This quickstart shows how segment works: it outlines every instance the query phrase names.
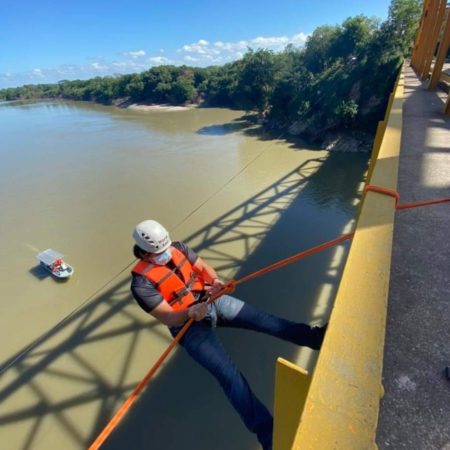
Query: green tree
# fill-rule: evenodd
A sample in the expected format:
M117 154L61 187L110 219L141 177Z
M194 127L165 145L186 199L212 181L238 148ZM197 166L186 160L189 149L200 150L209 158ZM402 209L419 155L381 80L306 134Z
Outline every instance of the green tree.
M349 18L344 21L329 49L330 57L334 59L339 57L346 59L358 56L367 46L376 32L378 27L378 20L361 15L355 17Z
M388 23L392 37L400 48L402 53L405 57L410 55L414 39L418 26L422 11L422 0L392 0L389 9Z
M192 77L184 75L180 75L177 79L171 86L169 96L170 103L179 105L187 103L192 101L196 95L196 90L195 90Z
M160 103L165 103L169 102L170 95L172 86L171 83L159 82L156 87L154 91L153 97L155 102Z
M124 89L124 93L129 96L132 101L139 101L143 99L145 86L144 82L142 80L140 75L133 75Z
M220 106L233 107L237 105L237 97L236 93L237 89L240 63L238 61L233 63L228 63L221 67L211 67L207 69L207 79L202 84L200 92L205 98L205 103L210 106Z
M313 31L312 35L308 37L303 56L304 62L308 70L314 73L319 73L324 70L330 65L332 58L331 51L335 46L336 41L340 34L340 28L337 26L320 26Z
M311 95L310 90L312 83L312 74L304 68L300 70L288 72L277 82L270 101L271 107L269 117L277 128L282 128L299 118L305 111L309 109L310 104L309 99Z
M277 68L277 61L276 57L272 51L262 49L254 51L250 48L243 58L242 63L242 68L240 72L237 89L238 103L247 110L256 109L260 112L264 111L268 108L269 102L275 83Z

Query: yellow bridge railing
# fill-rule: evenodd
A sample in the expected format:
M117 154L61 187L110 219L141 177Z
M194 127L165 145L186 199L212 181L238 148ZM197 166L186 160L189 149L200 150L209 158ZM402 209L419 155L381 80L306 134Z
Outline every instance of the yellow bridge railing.
M353 450L372 449L376 447L375 436L379 410L379 402L383 391L381 382L388 292L395 206L394 198L367 191L363 200L352 243L334 305L325 339L312 378L306 371L292 363L281 358L277 360L275 387L274 418L274 450ZM380 122L374 144L368 179L370 183L396 190L402 121L403 89L403 70L396 83L387 108L385 120Z

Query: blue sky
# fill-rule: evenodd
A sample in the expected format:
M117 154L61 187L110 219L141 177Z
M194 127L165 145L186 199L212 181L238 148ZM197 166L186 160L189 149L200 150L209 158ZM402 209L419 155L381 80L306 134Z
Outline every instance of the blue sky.
M198 0L194 1L116 0L53 0L2 0L0 7L0 88L17 86L30 83L55 82L62 79L86 79L91 77L144 71L154 65L167 64L202 66L225 63L240 58L248 47L281 50L289 43L301 46L309 34L318 26L339 24L348 17L360 14L386 19L390 0L343 0L337 1L275 0Z

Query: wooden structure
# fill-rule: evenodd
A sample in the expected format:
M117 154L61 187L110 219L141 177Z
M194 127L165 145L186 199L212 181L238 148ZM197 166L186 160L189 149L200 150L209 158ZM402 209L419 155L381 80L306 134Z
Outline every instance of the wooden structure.
M450 8L447 4L447 0L425 0L419 28L414 47L411 61L411 65L421 80L425 80L429 79L428 89L435 90L440 80L449 83L450 78L448 74L443 73L443 68L448 51L450 47ZM445 108L445 113L450 115L450 95L448 96Z

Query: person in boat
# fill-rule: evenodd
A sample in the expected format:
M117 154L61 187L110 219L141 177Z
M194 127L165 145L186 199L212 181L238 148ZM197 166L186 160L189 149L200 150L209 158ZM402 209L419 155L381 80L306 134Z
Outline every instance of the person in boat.
M267 313L257 309L241 300L229 295L223 295L210 304L205 303L209 296L223 288L224 284L212 267L204 261L190 248L184 242L172 242L166 229L159 223L153 220L145 220L137 225L133 231L134 244L133 253L138 260L132 270L131 290L134 298L142 309L167 326L173 338L190 318L195 320L180 341L181 345L193 359L211 373L218 381L232 405L238 413L247 428L256 435L264 450L270 450L272 446L273 419L271 413L255 395L247 382L223 348L213 329L222 326L247 329L265 333L301 346L306 346L315 350L320 349L327 326L313 327L306 324L293 322Z
M52 272L60 272L62 269L63 271L63 263L62 259L58 258L53 261L52 268Z

